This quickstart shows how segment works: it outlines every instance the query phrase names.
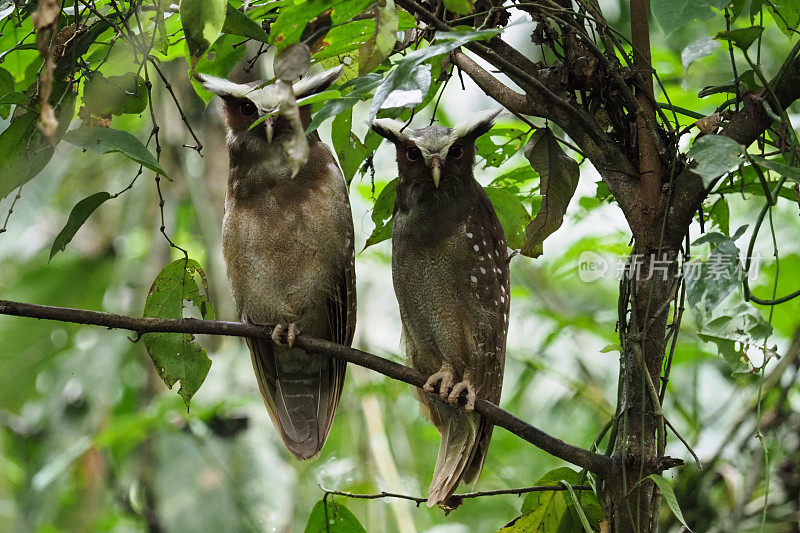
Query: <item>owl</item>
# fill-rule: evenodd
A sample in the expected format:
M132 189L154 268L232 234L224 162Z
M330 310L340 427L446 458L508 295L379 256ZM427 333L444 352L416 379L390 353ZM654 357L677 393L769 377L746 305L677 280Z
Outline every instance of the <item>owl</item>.
M293 344L298 332L345 345L352 343L356 314L353 225L346 183L332 153L316 133L304 135L310 120L309 109L296 106L296 100L325 90L342 74L340 67L290 84L284 82L239 84L202 74L199 78L205 88L223 98L230 164L222 232L223 250L230 285L240 320L257 324L277 324L270 339L246 339L260 390L268 411L288 450L299 459L313 459L321 450L329 433L345 379L346 362L307 352Z
M372 129L395 145L399 174L396 190L392 231L392 271L394 288L399 305L408 364L430 378L417 398L443 437L428 494L428 505L445 504L460 482L473 483L481 472L494 426L473 410L476 398L482 398L497 404L501 393L509 309L509 260L504 232L487 194L473 176L475 140L490 129L499 109L477 114L450 128L436 126L407 131L402 123L389 119L374 120ZM456 406L463 393L467 401L464 409Z

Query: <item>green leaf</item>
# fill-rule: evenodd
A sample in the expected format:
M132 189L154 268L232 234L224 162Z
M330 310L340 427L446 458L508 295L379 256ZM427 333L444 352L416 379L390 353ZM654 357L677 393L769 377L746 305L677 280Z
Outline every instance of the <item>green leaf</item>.
M83 97L84 103L88 111L95 115L100 116L131 114L138 114L144 111L148 104L148 93L145 80L135 73L131 72L118 76L112 76L106 77L98 72L85 83Z
M578 516L585 533L592 533L592 529L590 525L587 517L579 501L571 484L565 480L560 480L560 484L566 487L573 505L573 508Z
M192 68L221 33L226 18L227 0L180 0L179 8L181 21L192 62Z
M539 257L543 252L543 240L562 225L564 215L577 187L580 171L578 164L563 151L550 128L541 128L532 135L525 149L525 154L531 165L540 174L540 191L543 197L541 207L535 217L526 228L526 242L521 252L524 256Z
M154 171L162 175L168 176L156 159L136 137L125 131L108 128L89 126L83 126L77 129L67 132L64 136L64 140L85 150L89 150L102 154L114 152L118 152Z
M790 39L794 39L796 35L796 31L800 25L800 0L782 0L779 2L768 2L767 7L777 25L786 36ZM763 0L753 0L753 5L751 9L757 6L760 8ZM751 21L755 18L755 14L751 11ZM760 9L755 9L755 13L759 13Z
M715 11L711 8L721 9L729 4L731 0L652 0L650 7L653 16L667 35L683 27L691 20L704 20L714 17Z
M487 187L486 192L489 197L505 233L508 246L514 249L519 249L523 247L525 243L525 228L531 219L528 212L518 197L513 193L501 188Z
M395 179L386 184L379 194L374 204L371 216L372 220L375 224L375 228L365 244L364 249L370 246L391 238L392 232L392 225L391 220L393 212L396 195L396 189L397 179Z
M762 167L775 172L784 177L795 182L800 183L800 168L780 163L776 161L759 156L749 156Z
M398 27L398 14L393 0L381 0L375 4L375 29L373 35L359 47L359 76L368 73L383 62L391 53L395 44Z
M267 44L269 37L265 30L255 21L229 3L226 8L226 16L222 28L222 32L226 34L236 35L246 37Z
M710 313L738 287L742 279L742 272L739 256L739 250L735 243L744 230L740 228L734 236L729 239L719 232L708 232L692 244L699 245L707 242L712 243L713 249L704 262L697 260L691 261L684 266L687 289L687 299L690 306L706 315Z
M205 349L195 342L193 334L175 333L148 333L142 337L157 373L169 388L180 380L179 393L188 408L190 400L200 387L209 371L211 364ZM215 320L214 308L208 298L208 287L204 272L196 261L182 258L167 265L156 278L146 300L143 317L183 318L184 301L190 301L198 310L204 320ZM197 283L198 276L202 284Z
M449 10L460 15L466 15L474 12L474 3L470 0L444 0L445 7Z
M98 192L80 201L74 206L64 227L54 240L50 253L50 260L58 251L63 251L78 230L95 210L108 199L112 198L112 195L107 192Z
M321 500L315 504L309 517L304 533L365 533L367 532L352 512L343 505L337 502L332 497L330 498Z
M366 19L364 20L355 20L330 29L321 43L318 51L314 53L314 58L318 61L334 57L344 56L356 50L374 34L375 30L375 20Z
M29 107L19 114L13 117L8 127L0 135L0 152L3 162L0 166L0 200L12 191L35 177L49 162L54 152L54 146L42 136L36 125L39 117L39 112ZM60 140L70 123L74 113L75 96L73 90L56 82L53 93L55 98L60 94L64 94L61 105L54 105L56 117L59 122L56 140Z
M743 162L744 147L729 137L713 134L708 134L695 141L686 154L687 158L694 160L697 164L692 170L702 178L705 186L708 187L716 179L731 171L737 169Z
M488 39L499 33L500 29L489 29L485 30L460 32L437 32L435 39L436 43L414 51L408 54L398 61L377 90L373 98L367 123L371 123L386 100L393 91L400 89L414 77L414 73L425 61L447 53L471 41Z
M747 28L739 28L728 31L722 31L717 33L714 39L728 41L735 46L745 51L750 47L755 40L759 38L765 28L758 26L752 26Z
M270 38L270 43L281 49L300 40L308 23L324 12L330 10L331 24L337 26L349 22L368 7L374 0L312 0L289 5L281 10L279 15L271 27Z
M692 531L686 523L684 519L675 494L669 482L661 476L656 474L650 474L649 478L653 480L660 490L671 511L679 521L688 531Z
M334 118L332 126L332 139L334 148L347 184L349 185L358 170L366 157L366 150L363 144L355 134L351 131L352 125L352 108L346 112L339 114Z

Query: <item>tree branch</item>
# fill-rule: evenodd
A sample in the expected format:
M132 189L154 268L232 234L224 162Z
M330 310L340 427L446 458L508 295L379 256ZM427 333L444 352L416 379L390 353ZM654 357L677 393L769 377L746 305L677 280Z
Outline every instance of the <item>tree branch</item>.
M707 191L700 177L687 166L675 179L675 197L672 211L669 217L666 238L680 242L688 226L707 195ZM751 100L753 105L746 105L733 114L719 133L728 137L745 146L752 144L773 121L764 110L763 105ZM785 109L800 98L800 58L797 45L770 84L781 106Z
M206 321L191 318L175 319L153 318L140 318L101 312L70 308L47 306L0 300L0 315L26 317L101 326L111 329L126 329L141 335L146 333L165 332L249 337L270 339L272 327L238 322ZM612 459L569 444L540 430L484 399L477 399L474 409L493 424L505 429L554 456L601 476L605 476L612 469ZM413 369L366 352L320 339L299 335L294 344L313 353L343 360L420 388L425 384L427 377Z

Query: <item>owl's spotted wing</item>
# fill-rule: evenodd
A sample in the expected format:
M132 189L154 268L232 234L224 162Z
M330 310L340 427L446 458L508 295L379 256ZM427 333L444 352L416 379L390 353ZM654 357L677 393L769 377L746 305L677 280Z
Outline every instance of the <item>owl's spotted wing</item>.
M509 269L509 261L506 241L502 227L485 192L481 191L476 207L468 218L466 226L466 236L473 255L473 265L470 280L473 297L477 300L482 317L477 334L478 340L478 352L475 356L473 369L471 373L478 382L476 385L481 392L480 396L494 403L499 403L502 381L510 304Z

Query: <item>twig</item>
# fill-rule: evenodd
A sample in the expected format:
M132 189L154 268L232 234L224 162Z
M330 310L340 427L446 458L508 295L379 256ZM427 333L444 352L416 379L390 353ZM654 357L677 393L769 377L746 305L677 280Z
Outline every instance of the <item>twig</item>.
M450 497L460 500L476 498L488 496L505 495L520 495L532 492L563 491L568 489L562 485L543 485L518 488L481 491L459 494L454 494ZM379 493L369 494L364 494L328 489L320 483L319 486L327 495L335 495L358 499L368 499L395 498L409 500L415 502L417 506L423 503L427 502L427 498L383 491ZM592 486L586 485L573 485L571 489L575 490L588 491L593 490Z
M125 329L142 334L156 332L167 332L220 335L270 339L272 326L237 322L207 321L190 318L177 319L143 318L79 309L48 306L0 300L0 314L101 326L111 329ZM477 399L474 410L493 424L504 428L550 454L604 477L613 467L613 459L569 444L544 432L484 399ZM299 334L294 344L312 353L344 360L420 388L425 384L428 377L411 368L357 349Z

